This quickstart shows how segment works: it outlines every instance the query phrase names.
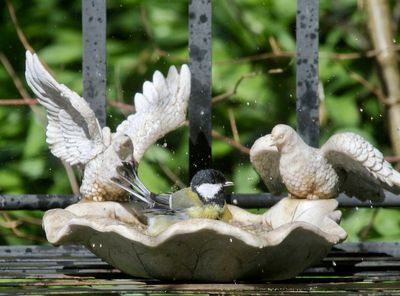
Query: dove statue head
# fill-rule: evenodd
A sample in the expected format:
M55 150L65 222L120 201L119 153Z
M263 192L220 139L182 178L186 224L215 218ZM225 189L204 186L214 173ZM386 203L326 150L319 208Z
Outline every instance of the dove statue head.
M290 146L295 143L296 139L298 138L296 133L294 129L287 125L282 124L278 124L272 129L271 134L272 145L276 146L280 151L285 146Z

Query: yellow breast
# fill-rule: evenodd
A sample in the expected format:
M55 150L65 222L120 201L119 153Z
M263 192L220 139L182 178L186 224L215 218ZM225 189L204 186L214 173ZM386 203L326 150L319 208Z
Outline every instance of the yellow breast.
M192 207L188 209L188 214L190 218L195 218L214 219L218 220L229 221L232 217L232 215L225 205L223 208L222 208L216 205L208 204L208 205Z

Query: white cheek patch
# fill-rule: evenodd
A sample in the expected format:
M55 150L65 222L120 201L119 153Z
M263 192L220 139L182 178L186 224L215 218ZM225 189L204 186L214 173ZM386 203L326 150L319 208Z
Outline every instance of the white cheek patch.
M222 190L222 185L220 184L216 184L204 183L206 184L202 184L199 186L197 188L198 193L206 199L211 199L215 198L218 192Z

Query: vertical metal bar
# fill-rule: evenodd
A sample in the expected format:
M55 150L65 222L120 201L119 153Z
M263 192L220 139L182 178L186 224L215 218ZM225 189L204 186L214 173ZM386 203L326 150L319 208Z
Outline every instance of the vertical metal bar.
M101 126L106 126L106 111L105 107L106 101L106 0L82 0L82 19L83 41L83 59L82 63L83 81L83 96L89 103L91 107L95 112Z
M297 129L302 138L311 146L318 147L319 141L319 109L318 86L319 81L318 74L319 19L319 0L297 0L296 35L296 42L297 46L296 55L296 62L297 66L296 73L296 90L297 102L296 106L297 116Z
M189 3L189 49L190 67L192 76L191 81L191 96L189 104L189 173L191 178L198 170L211 167L212 163L211 154L211 130L212 126L211 99L211 47L212 37L211 28L212 24L211 7L211 0L191 0Z

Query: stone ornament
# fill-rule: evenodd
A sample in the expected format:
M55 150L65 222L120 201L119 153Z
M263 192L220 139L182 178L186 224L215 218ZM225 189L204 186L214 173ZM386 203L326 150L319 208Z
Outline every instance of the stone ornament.
M138 163L149 146L169 132L181 126L185 121L190 90L190 71L187 65L182 65L180 74L174 66L170 67L167 77L164 77L158 70L154 73L152 82L146 81L143 85L143 93L137 93L134 98L136 113L132 114L118 126L116 132L112 134L109 127L101 128L94 112L83 98L64 85L57 82L42 65L37 55L28 51L26 51L26 79L28 84L37 97L39 103L46 108L48 121L46 135L46 140L53 154L71 165L78 165L84 169L83 177L80 192L83 199L96 201L113 200L128 201L128 194L111 182L111 178L118 176L116 168L123 161Z
M338 224L342 213L336 210L338 203L335 199L313 201L285 198L262 215L252 214L233 205L228 205L233 217L229 223L210 219L191 219L178 222L156 236L148 235L145 227L138 218L133 204L112 202L74 204L65 209L55 209L47 211L42 221L48 241L55 245L76 243L82 244L103 260L126 273L137 277L176 280L225 282L237 280L279 280L294 277L308 267L318 262L325 257L333 245L343 241L347 234Z
M253 145L250 152L250 158L253 165L270 191L275 194L282 192L286 186L291 198L322 199L335 198L339 193L344 192L361 200L380 201L385 198L382 187L396 193L400 193L400 173L393 169L391 165L385 160L381 152L375 148L361 136L348 132L335 134L319 149L308 146L292 128L286 125L280 124L274 127L271 133L258 139Z

